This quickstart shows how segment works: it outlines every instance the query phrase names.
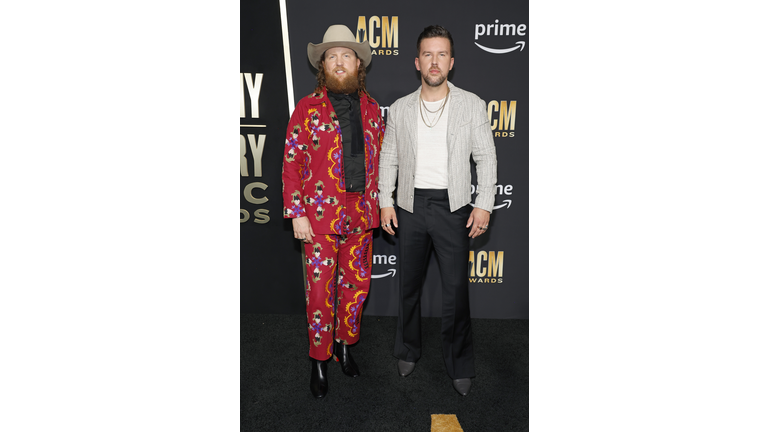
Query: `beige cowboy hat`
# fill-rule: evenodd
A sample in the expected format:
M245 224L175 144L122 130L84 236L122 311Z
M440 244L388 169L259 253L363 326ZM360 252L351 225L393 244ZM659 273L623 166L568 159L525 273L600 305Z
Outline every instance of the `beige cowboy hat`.
M327 30L324 35L322 43L318 44L309 43L307 47L308 58L312 66L316 68L321 59L324 52L330 48L339 47L349 48L355 51L365 67L369 65L372 57L370 45L367 41L357 43L354 35L348 27L344 25L331 25Z

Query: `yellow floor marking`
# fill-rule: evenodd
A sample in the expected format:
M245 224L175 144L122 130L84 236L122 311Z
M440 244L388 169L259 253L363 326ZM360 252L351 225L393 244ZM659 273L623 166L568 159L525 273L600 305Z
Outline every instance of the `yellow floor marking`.
M431 428L431 432L464 432L460 425L456 416L452 414L447 415L443 414L434 414L430 416L432 420Z

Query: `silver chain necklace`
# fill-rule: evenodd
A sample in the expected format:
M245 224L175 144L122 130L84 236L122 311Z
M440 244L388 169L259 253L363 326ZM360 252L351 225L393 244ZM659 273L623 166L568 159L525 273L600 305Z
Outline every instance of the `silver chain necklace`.
M421 100L420 108L420 112L422 120L427 127L430 128L434 127L440 120L442 116L444 110L447 104L448 98L450 91L450 87L445 97L442 106L431 112L426 106L425 102L420 94L420 102ZM436 121L430 124L425 119L424 115L423 110L425 110L430 113L435 113L441 111Z

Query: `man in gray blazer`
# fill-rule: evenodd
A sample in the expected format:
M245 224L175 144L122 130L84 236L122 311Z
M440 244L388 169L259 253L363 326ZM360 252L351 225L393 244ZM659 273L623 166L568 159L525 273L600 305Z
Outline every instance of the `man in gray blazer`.
M418 56L414 63L421 74L422 86L413 93L399 99L390 107L380 158L379 178L381 225L388 234L395 235L394 228L399 230L401 268L398 322L394 352L399 374L404 377L412 373L421 354L420 299L425 268L433 244L440 269L442 284L442 350L447 372L457 392L467 396L471 386L471 378L475 376L468 289L469 240L487 232L493 207L497 165L493 138L484 101L472 93L464 91L447 81L447 75L454 65L452 36L441 25L424 28L417 41ZM477 194L473 209L471 202L470 156L476 162ZM399 220L394 208L394 193L397 179L397 204L400 208Z

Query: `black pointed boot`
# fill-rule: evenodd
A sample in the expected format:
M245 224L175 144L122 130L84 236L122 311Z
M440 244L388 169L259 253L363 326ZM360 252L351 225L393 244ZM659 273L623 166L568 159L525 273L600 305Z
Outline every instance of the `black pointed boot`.
M351 355L348 346L340 342L334 342L334 358L336 361L341 363L342 372L346 375L352 377L356 377L360 375L359 369Z
M311 359L311 373L310 390L315 398L322 398L327 395L328 390L327 367L327 361L320 361L315 359Z

